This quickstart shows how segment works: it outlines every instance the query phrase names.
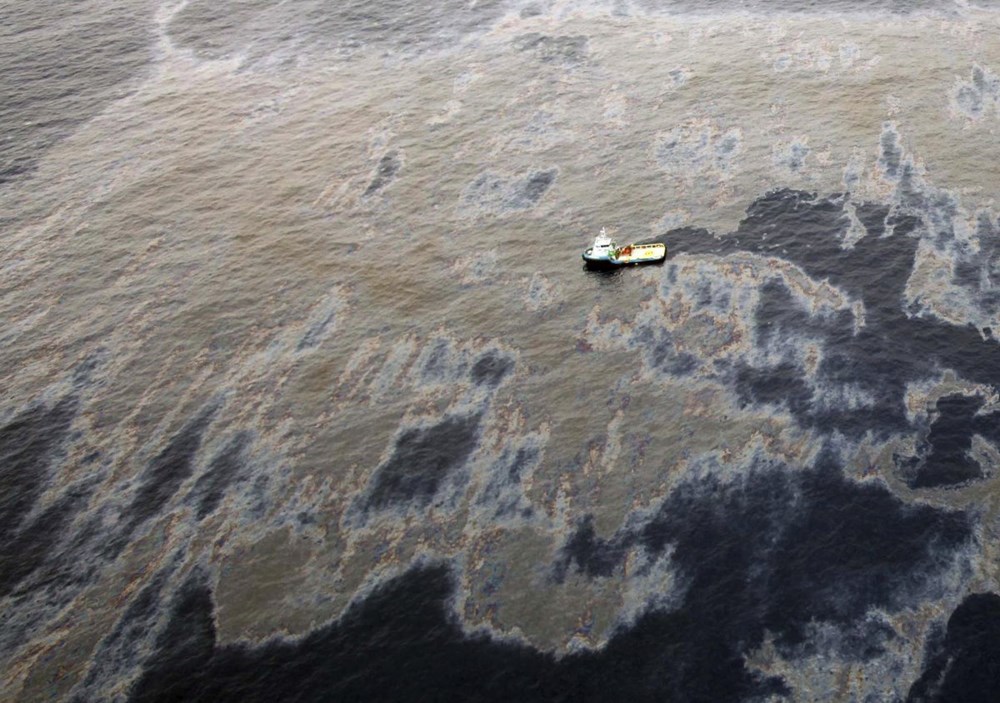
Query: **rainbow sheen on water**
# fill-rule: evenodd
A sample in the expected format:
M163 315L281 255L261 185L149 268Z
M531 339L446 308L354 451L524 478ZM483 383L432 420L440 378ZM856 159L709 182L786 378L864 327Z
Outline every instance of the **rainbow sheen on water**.
M0 9L0 291L0 699L16 701L239 700L994 700L1000 693L997 470L1000 465L1000 179L1000 47L995 3L582 1L394 2L131 0L119 4L42 2ZM610 272L585 270L579 257L604 225L622 242L665 242L665 263Z

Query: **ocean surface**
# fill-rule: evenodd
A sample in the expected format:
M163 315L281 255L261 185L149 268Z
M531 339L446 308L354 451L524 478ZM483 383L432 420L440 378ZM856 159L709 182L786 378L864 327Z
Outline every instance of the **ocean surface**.
M998 701L1000 687L1000 3L943 1L445 0L438 2L295 0L41 0L0 5L0 701L41 701ZM610 272L586 271L579 256L603 225L621 241L665 241L670 255L663 264Z

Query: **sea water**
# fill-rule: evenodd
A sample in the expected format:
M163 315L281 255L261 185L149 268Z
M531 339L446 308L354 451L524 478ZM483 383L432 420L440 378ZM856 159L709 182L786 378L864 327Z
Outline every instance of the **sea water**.
M300 0L42 2L0 8L0 624L1 699L22 701L231 700L785 700L794 701L993 700L1000 610L997 540L1000 452L1000 178L1000 14L994 3L483 0L425 3ZM606 273L584 270L580 255L603 225L621 242L664 241L666 263Z

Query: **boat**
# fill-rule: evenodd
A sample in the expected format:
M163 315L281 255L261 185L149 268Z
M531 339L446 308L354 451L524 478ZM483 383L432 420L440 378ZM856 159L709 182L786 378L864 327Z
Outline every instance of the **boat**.
M582 256L588 267L615 267L646 263L653 263L662 262L666 257L666 245L662 243L652 243L628 244L620 247L606 231L603 227L591 247L585 250Z

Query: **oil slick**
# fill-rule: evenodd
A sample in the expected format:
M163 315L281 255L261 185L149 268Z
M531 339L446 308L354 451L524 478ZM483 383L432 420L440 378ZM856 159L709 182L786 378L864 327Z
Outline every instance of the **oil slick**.
M1 698L15 700L245 700L415 697L524 699L795 699L936 701L988 691L996 601L996 468L1000 463L996 183L995 10L928 2L906 8L858 1L825 8L766 4L745 15L725 3L481 2L421 6L188 1L159 8L148 44L128 45L115 69L91 68L134 92L109 99L104 81L77 94L82 122L22 126L0 156L4 243L0 433ZM662 267L600 276L578 270L577 252L603 221L666 240L672 256ZM101 31L112 47L135 33L131 6ZM48 93L10 113L32 119Z

